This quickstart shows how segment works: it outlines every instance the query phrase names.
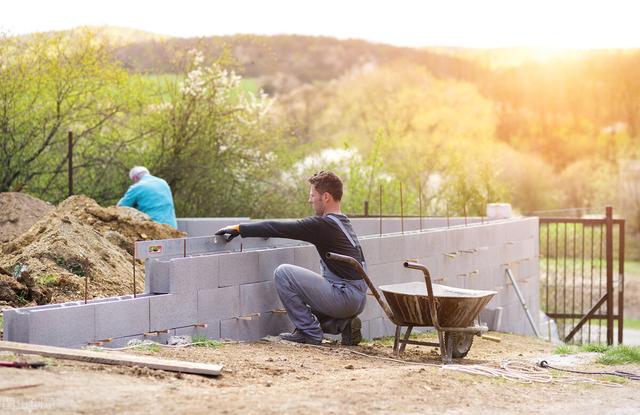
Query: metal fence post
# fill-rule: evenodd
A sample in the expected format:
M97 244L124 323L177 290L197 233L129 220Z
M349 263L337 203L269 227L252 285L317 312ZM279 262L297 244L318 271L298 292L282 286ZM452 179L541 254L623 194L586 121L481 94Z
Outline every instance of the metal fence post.
M613 222L612 207L608 206L606 208L606 263L607 295L606 305L607 313L607 345L613 345L614 313L613 281Z
M73 133L70 129L68 132L68 196L73 196Z

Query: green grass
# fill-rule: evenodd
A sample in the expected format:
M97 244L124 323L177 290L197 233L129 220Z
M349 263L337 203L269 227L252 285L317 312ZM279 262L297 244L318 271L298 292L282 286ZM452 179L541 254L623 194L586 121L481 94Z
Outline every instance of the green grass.
M3 315L0 314L0 331L4 330L3 329Z
M624 321L624 326L625 330L626 328L640 330L640 320L636 320L626 319Z
M595 362L606 365L615 365L635 363L640 363L640 346L629 346L623 345L613 346L609 346L601 344L587 344L582 346L568 345L559 345L553 353L563 355L575 354L579 352L594 352L602 354Z
M609 346L602 344L594 343L592 344L586 344L581 347L581 351L588 352L593 352L602 353L606 352L609 348Z
M606 350L601 357L596 360L597 363L608 365L615 365L636 363L635 364L640 363L640 346L632 346L618 345L620 346L611 347Z
M579 348L577 346L562 344L564 345L560 345L554 350L554 354L567 355L571 354L575 354L579 352Z
M46 275L38 278L37 281L42 285L46 286L55 285L58 281L58 276L54 274L48 274Z
M221 342L207 338L206 336L193 336L192 339L192 344L193 342L195 347L220 348L223 344Z
M133 348L133 350L144 352L155 353L159 352L161 349L159 344L154 343L152 344L141 344Z
M180 74L164 73L166 74L151 74L141 75L139 79L146 85L159 88L163 91L165 91L162 95L163 101L169 101L171 95L169 91L172 87L183 80L184 76ZM241 92L249 92L256 93L260 90L257 78L242 78L238 87L236 95Z

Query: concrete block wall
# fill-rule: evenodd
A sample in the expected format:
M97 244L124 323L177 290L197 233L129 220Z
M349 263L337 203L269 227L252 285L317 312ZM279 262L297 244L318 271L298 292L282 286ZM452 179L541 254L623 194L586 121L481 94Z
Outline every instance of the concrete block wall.
M7 340L72 347L79 347L95 341L111 338L109 345L118 346L133 338L145 338L145 333L160 331L163 336L149 339L158 340L172 334L206 335L211 338L253 340L293 329L275 291L273 272L281 263L291 263L316 271L320 269L318 254L313 246L297 244L276 248L264 248L265 241L236 238L228 247L235 250L240 244L253 247L239 252L227 252L216 241L218 252L183 257L147 259L145 293L134 298L130 296L93 300L85 304L78 302L5 311L5 331ZM369 275L376 286L424 280L421 272L403 268L405 259L414 259L428 266L434 282L464 288L494 290L498 292L483 315L491 316L494 309L502 308L502 324L494 329L526 334L532 333L505 271L509 267L514 274L535 319L538 315L538 218L514 219L384 235L364 236L360 238L367 261ZM361 317L364 337L376 337L393 334L394 328L373 297L369 296Z
M422 219L413 217L403 218L385 218L367 217L365 218L351 218L352 225L356 233L360 236L385 234L411 231L453 227L467 224L468 225L487 222L489 218L473 217L468 217L467 219L456 217L447 218L439 217L423 217ZM228 218L181 218L177 219L178 229L187 233L189 237L201 237L214 235L216 231L225 226L234 224L254 222L259 220L246 217L232 217ZM285 240L282 240L278 244L280 247ZM288 220L286 219L276 219L279 220Z

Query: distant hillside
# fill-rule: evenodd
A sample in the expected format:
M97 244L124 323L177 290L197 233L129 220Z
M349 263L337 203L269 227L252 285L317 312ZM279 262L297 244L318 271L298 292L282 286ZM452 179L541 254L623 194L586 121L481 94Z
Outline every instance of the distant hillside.
M67 33L74 35L80 34L85 31L94 32L97 38L113 47L119 48L129 44L134 43L157 41L163 41L171 38L170 36L152 33L136 29L112 26L82 26L71 29L62 31L41 32L36 34L43 35L53 35ZM19 36L19 38L27 39L37 33Z
M237 63L239 72L248 77L280 79L281 83L280 87L293 86L302 83L334 79L354 68L367 64L381 64L398 60L408 60L425 66L437 77L449 77L459 79L475 79L481 69L473 63L463 58L425 50L398 47L382 44L376 44L361 40L339 40L334 38L291 35L267 36L245 35L200 38L152 40L128 44L117 49L115 57L133 72L154 73L168 73L177 71L177 63L185 51L194 48L201 49L209 59L215 59L226 49Z

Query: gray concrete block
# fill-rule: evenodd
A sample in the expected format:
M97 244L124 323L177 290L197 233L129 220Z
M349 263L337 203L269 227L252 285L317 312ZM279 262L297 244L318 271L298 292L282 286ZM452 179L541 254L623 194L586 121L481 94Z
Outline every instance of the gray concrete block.
M165 294L153 296L149 298L150 304L149 320L150 331L170 329L192 325L198 323L197 318L197 291L192 293L178 294Z
M150 259L145 260L145 293L161 294L170 292L169 284L172 268L172 264L171 260L164 259Z
M405 238L401 235L393 235L391 236L384 236L380 238L380 254L378 258L369 259L369 263L374 264L382 264L390 262L404 261L406 259L406 245Z
M279 298L273 281L268 281L266 282L240 285L240 315L244 316L256 313L262 313L269 312L284 308Z
M455 252L465 250L470 250L479 246L479 235L481 227L475 226L471 226L465 227L451 229L446 232L446 252Z
M273 313L265 313L261 318L261 338L268 335L275 336L285 332L292 332L294 328L293 324L288 317L287 314Z
M240 316L240 287L237 285L233 286L225 287L214 289L198 291L198 299L197 304L198 310L197 314L198 322L204 322L231 318Z
M220 332L221 339L230 339L244 341L254 341L261 338L262 330L260 318L255 318L251 320L228 319L221 321L221 334Z
M503 223L490 223L482 226L478 236L478 245L481 246L495 247L504 245L507 240L505 230Z
M197 336L201 336L210 339L220 339L220 320L213 320L208 322L201 322L207 324L207 327L192 327L194 326L179 328L175 328L175 336L190 336L193 338Z
M362 320L362 325L361 332L363 339L371 339L371 337L369 327L369 321L367 320Z
M377 318L369 320L369 333L372 339L383 337L385 336L385 330L384 319L382 318Z
M219 256L219 286L222 287L257 282L260 280L259 271L259 252L242 252L240 253L230 253Z
M184 293L189 293L197 290L218 288L219 284L219 259L227 254L220 254L218 255L207 255L172 259L173 266L170 279L170 292L179 294Z
M81 344L85 345L96 340L95 335L95 305L89 304L87 305L70 306L40 310L34 310L29 312L29 343L64 347L74 345Z
M95 336L97 340L142 334L149 331L149 297L138 298L108 302L95 304Z
M314 246L303 246L299 247L292 248L294 256L293 264L311 270L315 272L320 273L320 259L317 251Z
M364 238L360 238L359 241L363 251L367 264L372 264L375 262L379 262L378 258L380 254L380 243L378 237L368 237Z
M362 312L358 317L362 320L368 320L381 317L384 315L384 311L374 297L368 295L366 303L364 308ZM380 295L384 295L381 293L380 291Z
M130 340L135 340L133 339L141 340L145 340L145 337L142 335L138 335L136 336L128 336L116 338L112 338L112 341L104 343L101 347L110 348L120 348L127 347Z
M279 248L275 249L271 249L258 252L258 281L273 281L274 277L274 272L277 267L282 264L294 264L295 259L294 256L294 252L295 248Z
M29 312L21 309L11 309L3 311L3 317L4 325L3 332L4 339L8 341L29 343Z

